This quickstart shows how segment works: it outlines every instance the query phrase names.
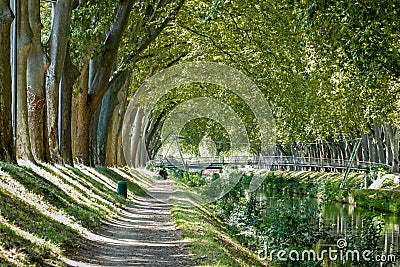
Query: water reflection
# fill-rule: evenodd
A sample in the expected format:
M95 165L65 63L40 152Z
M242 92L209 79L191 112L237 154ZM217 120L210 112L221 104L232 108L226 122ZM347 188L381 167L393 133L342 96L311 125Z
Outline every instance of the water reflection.
M268 215L268 209L276 207L279 200L283 200L290 205L296 205L307 199L307 203L311 209L315 209L320 208L322 217L326 225L332 225L331 234L334 236L342 236L351 233L350 229L356 229L363 226L362 223L362 219L363 215L367 214L378 216L383 220L384 224L383 230L381 234L381 243L382 255L395 254L399 249L400 238L399 231L400 217L391 213L385 213L378 211L367 210L358 206L340 203L331 203L322 202L318 200L296 195L279 193L268 191L261 191L257 193L257 199L265 205L264 215ZM319 244L319 249L333 244ZM390 265L391 266L399 266L398 264Z

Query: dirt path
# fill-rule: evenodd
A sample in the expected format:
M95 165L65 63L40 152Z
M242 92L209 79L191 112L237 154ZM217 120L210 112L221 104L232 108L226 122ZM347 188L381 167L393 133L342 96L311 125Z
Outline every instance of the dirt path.
M125 210L117 217L107 222L99 231L96 235L101 237L101 240L89 241L78 251L78 254L65 262L72 266L154 266L195 266L194 262L190 259L188 253L184 248L179 233L175 228L170 215L170 206L167 201L172 192L172 188L168 181L160 180L156 180L152 186L148 189L149 195L138 197L133 205L127 206Z

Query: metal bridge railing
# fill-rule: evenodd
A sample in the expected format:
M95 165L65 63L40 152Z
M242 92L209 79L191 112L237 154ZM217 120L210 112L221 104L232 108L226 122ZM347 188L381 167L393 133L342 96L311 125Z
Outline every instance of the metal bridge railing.
M306 157L284 156L222 156L218 157L187 157L182 159L180 158L163 158L149 161L148 165L168 167L180 167L185 166L189 168L206 168L210 166L214 166L235 165L239 166L244 165L251 165L259 168L282 167L291 167L304 168L333 169L342 170L348 168L355 171L366 171L373 167L385 166L389 167L388 165L380 163L359 161L353 161L341 159L318 158Z

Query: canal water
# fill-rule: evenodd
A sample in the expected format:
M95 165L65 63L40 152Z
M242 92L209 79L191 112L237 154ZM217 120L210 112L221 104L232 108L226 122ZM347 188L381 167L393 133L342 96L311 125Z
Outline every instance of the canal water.
M346 236L346 234L351 234L350 229L355 229L364 226L362 221L363 215L374 215L381 219L384 223L382 232L381 233L380 243L382 255L397 255L396 251L399 250L400 237L399 232L400 216L392 213L387 213L376 211L367 210L359 206L340 203L326 202L322 202L318 200L296 195L282 194L278 194L275 192L269 192L263 191L258 193L258 200L262 201L266 206L266 214L269 208L273 208L277 206L278 201L284 200L285 203L292 205L296 205L305 200L310 209L319 209L325 225L332 225L330 232L333 236ZM398 259L396 263L375 264L370 266L399 266ZM333 247L337 246L337 244L318 244L319 248ZM338 266L331 262L326 266Z

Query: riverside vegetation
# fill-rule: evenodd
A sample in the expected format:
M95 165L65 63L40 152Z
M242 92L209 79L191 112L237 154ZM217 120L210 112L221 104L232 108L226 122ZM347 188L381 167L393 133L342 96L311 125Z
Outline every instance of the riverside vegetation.
M129 168L92 168L80 166L73 167L69 166L64 167L47 164L36 165L24 162L19 165L0 162L0 266L64 266L63 259L79 247L82 241L82 232L96 229L107 219L116 214L123 206L130 203L116 193L117 180L128 180L129 196L144 194L142 187L146 187L151 181L139 172ZM294 247L305 248L312 246L318 238L329 238L327 227L315 228L320 214L319 209L311 209L304 203L297 207L283 202L268 213L273 217L264 217L263 204L254 194L248 194L246 190L252 175L244 175L234 189L221 199L208 205L194 207L180 204L188 199L174 199L172 213L175 223L189 243L191 252L199 265L214 266L263 266L267 264L258 257L257 251L265 240L290 244ZM325 195L333 200L352 195L357 202L361 191L349 189L347 193L340 191L328 195L329 187L335 188L341 175L336 173L276 172L265 179L262 187L273 187L277 191L291 191L312 196ZM367 227L360 229L361 232L354 232L351 239L347 238L348 242L355 246L367 245L375 247L382 224L379 218L364 217L363 222ZM200 173L190 173L189 179L183 179L182 171L172 169L171 173L181 187L206 185L207 181ZM361 186L363 177L352 173L346 186ZM310 238L302 240L293 240L292 235L301 233L308 234ZM368 199L379 209L378 201L372 202L366 192L361 199ZM374 190L376 194L381 194L383 199L385 191ZM395 191L386 191L395 197ZM278 246L278 243L270 243L269 246ZM212 178L217 179L219 174L214 174ZM281 227L278 232L273 226ZM320 179L321 183L314 183ZM293 225L302 227L289 227Z
M265 178L258 192L249 193L248 188L254 174L243 174L240 180L231 191L215 202L189 210L175 210L175 214L183 230L183 235L190 240L194 239L198 243L216 244L220 243L220 237L210 235L210 230L197 232L192 228L207 229L215 227L204 221L204 213L213 218L214 224L222 227L232 240L251 251L249 255L259 254L259 261L253 266L261 266L267 263L274 266L326 266L328 260L320 261L316 260L302 261L279 261L275 258L268 258L263 248L268 247L269 251L285 250L287 254L291 250L301 251L313 249L321 249L321 241L326 244L336 244L336 239L345 238L347 242L346 250L357 250L361 251L370 250L376 252L382 251L381 243L381 235L385 222L378 216L366 212L361 218L356 228L348 228L346 234L335 234L331 231L333 226L326 222L322 216L320 205L311 205L307 199L297 202L288 202L285 196L296 194L319 199L325 202L350 202L369 208L397 212L398 200L395 196L400 192L385 190L366 190L362 189L365 183L363 174L353 173L348 178L345 189L341 190L339 188L343 173L337 173L282 171L266 173ZM169 171L181 187L205 186L209 180L215 179L219 176L216 172L210 177L205 177L199 172L192 172L185 175L184 171L177 169ZM378 264L362 260L355 262L335 262L335 266L374 266ZM272 192L279 200L273 206L260 197L260 192ZM208 251L195 247L191 248L197 253L199 257L209 255ZM226 249L215 261L226 262L229 254ZM229 262L226 266L242 266L247 264L240 262ZM387 262L380 266L391 266L392 262ZM386 182L387 186L393 186L393 183ZM260 260L263 256L267 261ZM375 175L373 170L370 175Z

